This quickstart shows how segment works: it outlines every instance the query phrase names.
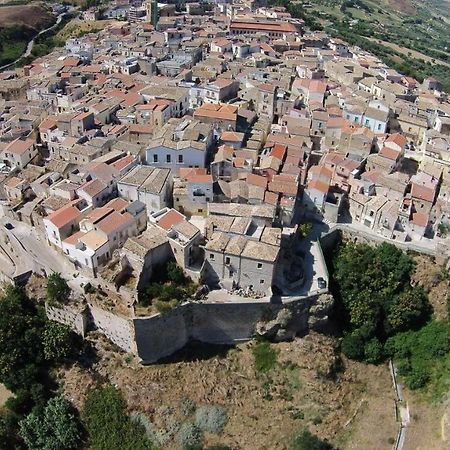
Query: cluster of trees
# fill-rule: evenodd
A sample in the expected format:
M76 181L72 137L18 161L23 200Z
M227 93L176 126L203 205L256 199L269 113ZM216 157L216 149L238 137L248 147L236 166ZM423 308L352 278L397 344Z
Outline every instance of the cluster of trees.
M171 309L179 304L180 302L194 294L196 286L184 274L181 268L173 261L170 262L155 269L152 277L153 281L147 285L143 293L140 297L140 303L146 306L153 304L159 312L164 312Z
M22 25L11 25L11 26L0 27L0 66L13 62L25 51L27 43L33 36L36 32L32 28Z
M401 333L389 338L386 343L385 348L388 355L394 358L399 374L403 376L409 388L414 389L421 388L431 381L434 376L439 381L440 375L448 376L449 370L448 365L450 361L450 327L448 323L443 321L432 321L419 330L412 330ZM443 392L438 392L444 394L448 389L448 380L441 380L445 383L441 386L444 388ZM438 370L447 366L445 370ZM435 386L441 391L440 386Z
M68 327L48 320L42 307L30 300L23 289L17 286L7 285L0 299L0 380L14 395L6 401L5 408L0 417L0 448L22 448L26 442L29 448L39 448L66 449L75 448L69 443L74 441L72 432L67 428L67 436L70 440L61 442L60 429L53 424L59 420L63 422L76 414L67 402L54 396L55 382L52 378L52 370L73 356L79 350L79 342ZM55 442L54 446L44 447L38 444L44 435L48 442ZM38 430L33 430L37 423L41 430L48 430L39 436L32 433L42 433Z
M376 247L361 244L347 243L340 246L333 261L333 287L337 303L336 316L345 330L341 348L344 354L352 359L361 360L371 363L377 363L388 357L394 358L401 374L411 389L421 388L433 380L437 367L450 362L450 327L448 322L430 320L431 309L426 292L420 285L411 286L411 274L414 267L413 259L391 244L384 243Z
M412 286L410 277L414 264L412 258L391 244L384 243L376 247L359 244L348 243L340 246L334 261L334 276L340 316L344 321L344 326L347 332L342 343L342 350L349 358L375 363L384 358L383 345L387 338L400 332L418 328L428 320L431 311L425 291L419 286Z

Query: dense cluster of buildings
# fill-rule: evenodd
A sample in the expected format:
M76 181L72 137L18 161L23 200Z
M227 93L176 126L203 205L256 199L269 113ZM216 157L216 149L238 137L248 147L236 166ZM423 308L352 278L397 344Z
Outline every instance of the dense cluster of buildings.
M287 271L279 266L286 263L298 222L350 222L392 240L439 239L450 227L450 104L438 81L426 78L423 83L392 70L374 56L320 32L311 32L281 7L265 7L252 0L185 3L185 11L153 2L118 3L105 13L108 18L128 17L101 32L66 41L65 46L21 69L0 73L0 193L4 214L11 214L41 231L49 244L63 253L79 269L117 284L127 283L138 290L148 281L154 268L172 257L191 278L228 289L267 294L276 285L282 289ZM83 13L84 20L99 19L95 8Z

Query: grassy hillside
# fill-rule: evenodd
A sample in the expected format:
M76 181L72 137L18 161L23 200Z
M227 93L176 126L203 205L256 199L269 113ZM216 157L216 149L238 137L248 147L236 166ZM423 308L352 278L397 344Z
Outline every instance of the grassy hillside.
M6 64L15 60L25 51L28 41L40 30L48 27L55 21L55 17L49 9L39 4L29 4L31 5L0 6L0 66Z
M425 2L409 0L303 0L298 2L291 2L291 8L314 23L316 27L324 29L334 36L339 36L353 44L373 52L388 64L407 74L420 79L432 75L440 79L448 91L450 91L450 75L448 69L450 62L450 3L446 0L429 0ZM285 0L273 0L278 4L290 4Z

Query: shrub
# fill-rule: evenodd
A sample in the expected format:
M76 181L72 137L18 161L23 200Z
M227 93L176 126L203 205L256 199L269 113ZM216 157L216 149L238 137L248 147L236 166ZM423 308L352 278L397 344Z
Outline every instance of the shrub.
M257 341L252 348L252 353L254 358L255 368L257 372L262 373L267 373L275 367L277 363L277 351L271 346L269 342L265 341Z
M70 403L61 396L50 399L44 409L40 411L33 412L20 422L20 434L29 449L34 450L48 449L57 450L68 450L78 448L81 442L81 437L80 424Z
M70 356L73 348L74 336L72 332L68 326L60 324L56 322L48 321L42 335L42 341L44 356L47 361L62 361Z
M364 349L365 360L369 363L376 364L382 360L383 356L383 348L381 344L377 338L373 338L365 344Z
M215 434L220 434L223 430L228 420L227 413L223 407L219 406L204 406L197 409L196 414L196 424L201 430Z
M307 430L304 430L294 436L291 442L290 446L290 450L333 450L333 446L314 435Z
M193 400L188 397L183 397L180 401L180 408L182 415L186 417L190 416L195 412L196 408L196 404Z
M156 308L159 313L163 314L171 310L177 306L178 305L178 301L177 300L167 301L156 300L154 303L155 308Z
M203 442L203 434L200 428L195 425L191 423L185 423L181 425L181 426L176 436L176 441L179 443L183 450L189 448L197 448L202 446Z
M146 435L146 429L139 423L133 422L126 412L125 402L120 392L111 385L106 385L108 386L95 388L88 393L83 411L86 427L90 437L90 448L94 450L109 450L113 449L130 450L149 450L153 448Z
M63 303L67 300L70 293L70 288L67 283L65 279L58 273L53 273L48 277L47 286L47 298L49 302L54 304Z
M168 280L174 283L181 285L185 283L186 279L184 274L182 270L177 264L176 262L172 261L167 264L167 274Z
M346 334L343 339L341 345L342 352L350 359L358 360L362 360L364 356L364 341L360 334L356 330L355 332Z

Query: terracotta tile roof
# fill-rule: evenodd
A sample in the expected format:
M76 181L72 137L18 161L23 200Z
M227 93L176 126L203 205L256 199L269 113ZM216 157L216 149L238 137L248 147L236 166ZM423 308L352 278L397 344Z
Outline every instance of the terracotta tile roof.
M9 144L5 147L5 152L17 154L15 155L21 155L23 154L31 148L35 143L35 141L31 139L22 140L18 138Z
M183 167L179 169L179 174L180 178L188 180L190 176L195 175L206 175L207 173L207 169L205 168L189 168Z
M407 142L407 140L405 136L399 133L396 133L391 135L386 139L385 143L386 142L392 142L396 144L400 147L403 148L406 146Z
M22 179L13 176L13 177L8 180L5 184L5 186L12 188L14 188L20 185L23 181Z
M248 174L246 179L248 184L255 185L261 187L265 189L266 188L268 183L268 179L266 177L257 175L255 174Z
M211 175L207 174L198 174L200 175L195 174L190 176L189 177L188 181L194 183L213 183L213 179Z
M184 215L173 209L171 209L165 214L164 214L162 218L158 221L158 225L162 228L168 231L176 224L184 220L186 220L185 219Z
M279 194L274 192L266 191L265 193L264 202L271 205L275 206L278 204Z
M110 165L119 171L123 170L125 168L131 164L137 159L134 155L127 155L112 163Z
M397 161L400 158L401 154L400 152L388 147L383 147L379 153L379 155L383 157L393 161Z
M57 118L52 116L48 116L43 120L39 126L39 129L42 130L51 130L57 128Z
M333 174L332 170L331 170L324 166L318 165L317 165L310 168L309 172L313 178L323 177L327 178L331 180Z
M102 181L98 179L94 179L86 183L79 188L91 197L94 197L107 188L107 187Z
M313 180L309 182L307 186L308 189L314 189L318 190L323 193L328 193L329 187L330 186L326 183L320 180Z
M121 212L129 206L129 202L119 197L118 197L109 201L105 206L105 207L114 209L116 211Z
M268 31L286 33L294 33L297 31L296 27L292 24L287 22L263 21L265 22L249 21L238 21L232 20L229 26L230 30L236 29L241 30L254 30L262 32Z
M240 133L232 131L224 131L223 133L222 131L221 137L222 141L228 141L241 143L243 141L244 137L244 133Z
M69 204L50 214L47 218L49 220L58 228L62 228L69 223L74 222L78 218L79 218L81 214L79 210L75 207Z
M209 104L205 103L194 111L194 117L203 117L219 119L230 120L235 121L237 118L237 107L229 105L225 105Z
M415 212L417 213L413 213L411 222L415 225L426 227L428 223L429 219L429 216L425 213Z
M133 223L133 217L130 213L126 213L122 214L115 211L110 214L97 223L97 228L104 232L105 234L109 235L121 228L128 223Z
M421 200L423 200L429 202L433 202L435 196L435 192L434 189L429 188L413 183L412 186L411 195L413 199L415 198Z
M287 146L282 144L276 143L275 144L272 149L271 154L271 156L277 157L279 159L283 161L285 155L287 150Z

